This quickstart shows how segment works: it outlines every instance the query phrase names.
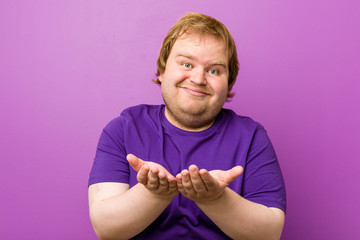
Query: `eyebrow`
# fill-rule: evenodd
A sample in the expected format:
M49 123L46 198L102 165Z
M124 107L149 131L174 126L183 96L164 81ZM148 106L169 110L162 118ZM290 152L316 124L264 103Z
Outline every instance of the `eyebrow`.
M211 62L211 65L219 65L225 67L223 68L227 68L227 64L224 61L220 60L216 60L213 62ZM196 60L197 58L187 54L180 53L175 56L176 58L180 57L184 57L192 60Z
M184 57L190 59L195 59L193 56L185 54L180 53L175 56L176 58L179 57Z

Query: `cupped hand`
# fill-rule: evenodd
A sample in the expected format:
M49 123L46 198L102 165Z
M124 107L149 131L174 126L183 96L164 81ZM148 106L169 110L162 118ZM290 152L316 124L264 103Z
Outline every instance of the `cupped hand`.
M152 162L148 161L144 161L132 154L127 154L127 160L133 169L138 172L137 177L138 182L144 185L148 190L157 195L164 196L173 197L178 194L177 183L176 178L167 171L164 167L159 164Z
M188 170L186 169L184 170L176 176L178 189L181 194L190 199L196 202L202 202L215 200L219 198L223 194L226 187L239 176L242 174L243 170L242 166L237 166L231 169L226 171L220 170L216 170L208 171L204 169L199 170L197 166L191 165Z

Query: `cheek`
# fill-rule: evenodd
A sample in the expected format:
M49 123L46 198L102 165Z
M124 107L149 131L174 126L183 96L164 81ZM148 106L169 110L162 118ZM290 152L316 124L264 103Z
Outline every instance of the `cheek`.
M187 73L178 69L174 68L175 69L169 69L169 70L166 75L163 79L169 83L176 84L177 84L183 81L187 78L188 78L188 74L185 74Z
M212 85L212 87L217 94L218 95L227 95L228 91L228 85L227 80L225 80L221 79L223 80L216 79L219 81L214 81Z

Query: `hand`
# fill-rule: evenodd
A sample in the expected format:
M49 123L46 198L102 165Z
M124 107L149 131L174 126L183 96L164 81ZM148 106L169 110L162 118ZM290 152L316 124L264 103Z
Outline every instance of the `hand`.
M164 167L159 164L152 162L142 160L131 154L127 154L127 159L129 163L134 170L138 172L137 177L138 182L144 185L148 190L157 195L164 196L173 197L178 194L176 178L169 173Z
M190 199L196 202L212 201L218 199L223 193L226 187L235 179L242 174L243 170L242 166L237 166L231 169L226 171L218 170L208 171L204 169L199 170L197 166L191 165L188 170L184 170L176 176L178 189L181 194Z

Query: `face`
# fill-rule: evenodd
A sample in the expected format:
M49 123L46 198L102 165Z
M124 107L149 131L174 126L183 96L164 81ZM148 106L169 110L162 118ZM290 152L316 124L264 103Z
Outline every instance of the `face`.
M225 44L222 40L209 36L195 36L190 35L176 40L167 61L165 71L159 77L161 84L161 89L165 105L165 114L168 120L174 125L182 129L192 131L199 131L208 128L212 124L227 98L228 88L228 59Z

